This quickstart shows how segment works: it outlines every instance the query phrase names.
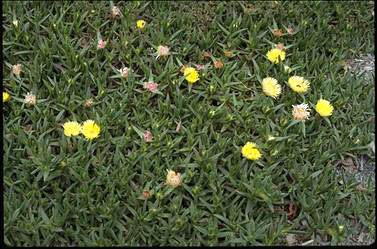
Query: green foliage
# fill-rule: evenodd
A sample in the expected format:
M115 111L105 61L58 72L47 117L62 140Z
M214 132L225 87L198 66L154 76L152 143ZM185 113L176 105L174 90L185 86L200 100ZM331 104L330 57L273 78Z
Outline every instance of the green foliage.
M375 190L370 185L366 192L359 192L354 181L340 184L335 172L335 162L349 156L367 155L374 160L374 152L369 148L374 132L374 85L344 72L337 62L374 51L373 19L369 3L313 2L140 2L41 2L3 1L3 89L11 94L10 102L3 103L3 164L4 240L7 245L28 246L114 246L171 245L188 246L211 245L265 245L286 244L287 234L296 234L302 243L316 236L330 236L332 244L343 243L343 233L352 233L352 222L360 222L371 231L375 229ZM88 119L95 120L101 127L100 137L90 142L81 137L64 137L62 125L68 121L82 122ZM288 50L284 64L291 66L292 73L285 72L282 64L274 65L267 60L265 55L276 43L283 43ZM206 64L197 83L190 87L178 69L185 64ZM311 90L303 96L292 92L287 85L288 77L297 74L311 81ZM264 95L261 86L261 78L275 77L282 86L282 95L275 100ZM305 102L310 104L312 118L304 123L291 122L291 106ZM256 142L262 152L262 161L249 161L241 156L241 147L248 141ZM315 113L314 106L321 96L334 105L334 114L325 120ZM164 185L167 168L182 173L183 185L174 189ZM31 90L37 97L37 104L29 107L23 103L23 96ZM156 50L159 45L169 46L171 56L156 59ZM147 80L159 83L159 92L148 93L142 86ZM20 78L11 74L11 65L23 64ZM123 17L111 18L111 6L119 6ZM122 77L117 70L125 66L132 69L127 79ZM145 130L152 131L153 141L149 144L142 139ZM145 29L137 30L136 23L140 18L146 21ZM97 49L97 42L100 38L107 42L105 49ZM271 31L278 28L285 32L282 37L275 37ZM297 209L293 216L286 209L292 202ZM225 67L216 69L213 65L214 60L221 60ZM86 99L93 99L93 106L85 109L83 105ZM229 58L223 54L227 49L234 53ZM210 59L202 55L204 51L211 52ZM143 191L151 193L148 199L143 198ZM292 36L285 31L290 27L294 30ZM339 225L345 225L345 232L339 231ZM182 127L176 132L178 122Z

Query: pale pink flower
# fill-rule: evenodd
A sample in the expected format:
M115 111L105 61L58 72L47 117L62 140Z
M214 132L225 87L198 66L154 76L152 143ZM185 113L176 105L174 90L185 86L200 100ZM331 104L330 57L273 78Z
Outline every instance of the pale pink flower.
M176 132L179 132L181 128L181 119L178 124L177 123Z
M21 75L20 74L22 65L20 64L15 64L17 65L13 65L12 68L12 73L17 76Z
M310 114L308 105L304 103L303 104L297 105L292 105L293 109L292 110L292 114L294 119L300 121L309 119Z
M118 7L114 6L111 11L111 13L113 17L118 16L121 14L120 9Z
M288 33L292 35L294 32L293 28L290 28L290 26L287 30Z
M160 45L161 46L158 46L157 50L157 54L158 54L156 58L157 59L162 56L168 56L170 54L169 49L169 47Z
M130 70L128 67L125 67L119 70L119 71L122 76L126 78L128 77L128 74Z
M275 47L281 50L286 50L286 49L283 43L277 43L279 44L275 45Z
M147 142L151 142L153 138L153 136L151 132L150 131L146 131L144 134L144 140Z
M97 49L103 49L106 45L107 42L102 40L102 39L98 41Z
M158 85L157 83L151 82L147 82L145 83L144 84L144 88L149 90L149 91L154 93L155 92L157 91Z
M174 188L175 188L181 185L182 183L181 173L177 173L172 170L168 170L167 172L166 183L168 185Z
M201 64L197 64L195 65L198 70L203 70L205 67L205 65Z
M36 104L36 96L34 94L30 93L29 93L25 96L24 100L24 104L25 103L29 105L32 105Z

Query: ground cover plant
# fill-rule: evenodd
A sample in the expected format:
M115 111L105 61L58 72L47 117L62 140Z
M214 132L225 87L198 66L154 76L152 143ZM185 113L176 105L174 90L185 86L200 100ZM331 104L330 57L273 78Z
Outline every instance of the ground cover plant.
M359 157L374 162L375 103L374 82L358 76L347 69L347 60L374 53L374 25L373 2L178 2L15 2L3 1L3 189L4 243L8 245L80 246L159 245L195 246L200 245L259 245L332 244L369 243L357 240L357 235L367 233L372 242L375 238L375 187L371 177L361 184L352 178L346 180L337 170L357 165Z

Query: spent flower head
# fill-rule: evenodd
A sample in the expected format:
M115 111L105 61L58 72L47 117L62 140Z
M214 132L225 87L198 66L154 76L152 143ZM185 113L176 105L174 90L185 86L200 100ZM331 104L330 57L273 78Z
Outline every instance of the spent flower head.
M212 53L211 55L211 52L207 51L203 51L201 55L202 57L206 59L211 57Z
M107 42L102 40L101 38L98 42L97 47L97 49L103 49L106 45Z
M278 43L277 45L276 43L276 48L277 48L284 51L286 50L286 48L283 43Z
M123 68L118 70L122 76L122 77L127 78L130 70L130 68L126 67Z
M332 115L334 109L330 102L326 100L322 99L319 99L317 103L315 108L318 113L323 117L327 117Z
M266 55L268 59L269 60L274 63L277 64L281 61L283 61L285 60L286 52L278 48L274 48L269 51L268 51Z
M225 65L221 62L223 61L217 60L215 61L214 62L214 67L219 69L223 67Z
M287 34L288 32L291 36L294 32L294 29L290 27L288 28L287 29Z
M100 127L92 120L88 120L84 122L81 128L81 132L86 138L90 140L95 138L99 136L100 131Z
M148 82L144 83L144 88L153 93L155 93L158 89L158 84L154 82Z
M241 151L242 155L248 159L253 160L257 160L261 158L261 154L259 150L256 146L256 144L251 142L248 142L243 146Z
M20 64L15 64L17 65L13 65L12 68L12 73L17 76L19 76L21 72L21 69L22 65Z
M279 85L277 80L271 77L267 77L262 80L262 84L263 92L268 96L270 96L276 99L281 93L281 86Z
M233 56L233 54L232 50L225 50L224 53L225 56L229 58Z
M169 47L160 45L159 47L158 45L157 51L157 55L156 59L160 58L158 57L166 56L170 55Z
M85 99L84 106L86 108L90 108L93 104L93 100L91 99L87 99L86 101Z
M151 195L151 192L149 191L143 191L143 197L146 201Z
M284 35L284 31L281 29L275 29L271 31L273 35L279 37Z
M35 95L31 93L27 93L27 95L25 95L24 102L25 104L30 105L35 105L36 103L36 97Z
M152 142L153 138L153 136L151 132L149 131L145 131L143 135L145 141L148 142Z
M81 128L80 124L78 122L74 121L71 121L64 123L63 127L64 129L64 135L69 136L76 136L80 134Z
M177 173L172 170L168 170L167 173L166 180L166 184L174 188L175 188L181 185L181 181L182 181L180 173Z
M300 121L309 119L310 114L309 109L307 104L303 103L304 104L296 105L292 105L293 109L292 110L292 115L294 120L296 120Z
M112 17L120 16L121 14L121 12L119 8L115 6L113 6L111 10L111 13Z
M195 67L198 68L196 69L200 71L205 69L205 65L201 64L195 64Z
M304 93L308 91L310 87L310 82L302 77L300 76L293 76L288 79L288 83L291 89L296 92L299 93Z

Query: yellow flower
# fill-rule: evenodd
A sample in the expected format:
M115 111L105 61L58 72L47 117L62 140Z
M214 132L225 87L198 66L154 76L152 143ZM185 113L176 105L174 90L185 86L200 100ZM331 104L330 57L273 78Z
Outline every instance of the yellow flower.
M307 120L309 118L310 114L310 112L308 112L308 105L303 103L304 104L296 105L291 106L293 107L292 114L294 119L297 120L301 121L302 120Z
M284 51L277 48L275 48L268 51L268 53L266 55L269 60L274 63L277 64L279 63L279 58L281 62L282 61L284 60L286 55Z
M275 98L280 95L281 91L281 87L278 83L276 79L269 77L262 79L262 85L263 91L267 96L271 96L271 97Z
M256 148L256 144L251 142L247 142L242 148L242 155L248 159L252 160L256 160L260 159L261 155L260 151Z
M138 28L143 29L144 27L146 22L143 20L138 20L137 23L136 22Z
M70 121L72 122L67 122L63 125L64 131L64 135L69 136L76 136L80 134L81 127L80 124L75 121Z
M181 174L179 173L177 173L171 170L168 170L167 176L166 179L166 184L174 188L179 186L180 184L181 186Z
M303 93L307 91L310 87L310 85L309 81L304 79L303 77L297 76L293 76L289 78L288 83L291 89L294 91L298 93Z
M190 83L194 83L199 80L199 75L197 71L193 67L189 67L185 69L184 72L185 79Z
M321 99L317 102L316 106L316 110L320 115L320 116L324 117L331 116L334 108L333 107L330 103L330 102L326 100Z
M3 92L3 103L8 101L10 99L10 95L6 92Z
M82 134L88 139L92 139L97 138L100 132L100 127L92 120L88 120L84 122L81 129Z

